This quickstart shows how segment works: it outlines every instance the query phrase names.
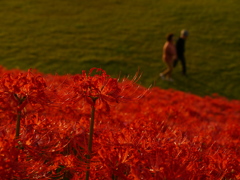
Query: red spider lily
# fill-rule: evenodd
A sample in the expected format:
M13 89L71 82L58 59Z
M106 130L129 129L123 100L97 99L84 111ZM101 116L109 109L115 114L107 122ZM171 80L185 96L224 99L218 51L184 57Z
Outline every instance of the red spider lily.
M33 74L30 69L27 73L21 73L17 75L10 74L8 73L4 74L0 80L0 101L2 105L3 103L3 110L7 111L11 110L16 113L17 117L16 138L18 138L20 133L20 120L22 116L22 112L23 108L25 108L27 104L31 104L33 106L38 104L43 105L44 103L45 105L48 100L46 96L44 91L46 87L46 85L42 77L39 75Z
M31 105L39 104L45 102L46 104L47 100L47 99L44 91L46 87L46 84L44 80L41 75L33 73L32 73L30 69L28 72L24 73L14 74L10 74L8 73L4 74L0 80L0 90L1 94L6 96L6 95L18 104L18 110L22 110L26 105L28 103L33 104Z
M88 104L93 105L93 99L97 99L96 103L102 107L107 108L105 109L109 110L109 103L114 102L118 102L126 100L131 100L139 98L143 96L146 91L142 92L142 91L137 92L138 87L135 85L136 77L131 81L125 79L124 78L122 82L120 82L115 78L111 78L104 70L97 68L91 68L88 74L86 71L83 71L82 74L76 75L72 77L73 79L73 83L70 87L69 91L73 93L71 98L67 98L65 99L70 99L74 102L77 102L83 100L88 103ZM92 75L93 74L96 69L96 74Z
M108 112L109 110L109 103L112 102L119 102L120 99L127 98L121 95L121 92L122 94L124 88L122 86L122 89L119 88L117 79L113 78L106 74L105 70L94 68L92 68L87 75L85 71L80 75L75 75L73 79L74 85L70 87L73 88L73 92L75 93L70 99L75 101L76 102L80 102L78 101L83 100L85 101L92 106L90 129L88 148L89 154L88 156L90 156L92 147L92 143L93 131L94 124L95 106L97 104L101 110L103 106ZM100 72L100 75L98 74L93 75L95 76L91 76L91 75L95 69L97 71L95 72ZM87 170L86 180L89 176L89 172ZM125 87L129 86L130 85L126 85Z
M91 170L90 179L99 180L113 179L118 180L140 180L144 179L153 180L172 179L176 180L231 179L240 179L240 173L239 165L240 161L239 134L240 104L239 100L228 100L219 96L209 97L202 97L174 90L165 90L155 87L150 90L137 85L135 81L126 79L122 81L112 78L100 69L93 69L88 73L84 72L78 76L67 75L63 76L53 75L42 75L33 71L24 72L17 70L7 70L0 67L0 175L2 179L39 179L43 180L50 179L84 179L86 170ZM91 115L90 111L93 106L95 107L95 120L92 149L90 153L88 147L90 119ZM14 122L18 111L21 111L21 135L16 141L14 133L16 129ZM91 154L91 166L88 166L88 154ZM52 105L46 108L45 104Z
M115 178L116 179L129 179L127 178L130 172L130 168L129 161L131 161L131 158L132 150L127 147L119 146L106 146L104 147L98 151L100 161L105 170L105 176L109 179ZM110 152L112 153L107 153Z
M88 103L92 105L93 105L93 100L91 99L97 99L101 102L103 103L110 102L117 102L119 97L120 89L118 86L118 83L116 79L112 78L108 75L106 73L104 70L95 68L93 68L89 71L88 75L84 70L81 75L76 75L73 77L73 81L74 85L72 85L73 92L75 93L74 97L75 101L84 100ZM91 75L95 69L97 73L98 72L101 72L101 74L96 74L92 77Z

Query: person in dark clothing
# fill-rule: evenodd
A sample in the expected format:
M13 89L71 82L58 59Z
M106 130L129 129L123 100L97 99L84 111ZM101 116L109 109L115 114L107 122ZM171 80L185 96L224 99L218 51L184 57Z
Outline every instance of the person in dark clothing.
M173 65L175 68L178 62L178 60L180 60L182 65L182 71L183 75L186 75L186 62L184 53L185 51L185 42L189 34L187 30L182 30L180 34L180 36L177 41L176 44L177 55L177 59L174 61Z

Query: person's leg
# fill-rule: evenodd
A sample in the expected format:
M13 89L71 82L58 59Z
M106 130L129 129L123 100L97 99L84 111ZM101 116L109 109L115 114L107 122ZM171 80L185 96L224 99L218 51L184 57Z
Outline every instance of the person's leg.
M164 76L168 79L172 78L171 77L172 72L173 68L173 62L165 62L167 67L167 69L161 74Z
M168 73L166 77L169 79L167 80L172 80L171 75L172 77L173 66L173 62L168 62L168 69L169 69Z
M175 59L173 63L173 67L176 67L178 63L178 59Z
M169 73L170 70L167 66L167 70L166 68L162 73L159 74L162 76L166 76L167 77Z
M171 67L169 62L165 62L165 63L167 67L161 74L160 72L160 76L163 77L168 77L170 72L171 72Z
M186 64L185 57L183 55L180 60L182 65L182 71L183 75L186 75Z

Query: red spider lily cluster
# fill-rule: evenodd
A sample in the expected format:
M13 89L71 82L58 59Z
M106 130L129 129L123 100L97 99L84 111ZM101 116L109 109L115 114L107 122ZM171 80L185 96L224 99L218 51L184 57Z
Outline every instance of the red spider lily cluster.
M202 97L174 90L164 90L156 87L149 89L140 86L133 80L124 79L120 81L109 76L104 70L93 68L88 72L84 71L77 75L45 75L35 71L7 70L0 66L0 177L4 180L12 179L16 180L29 179L65 179L74 180L85 179L86 171L90 171L90 179L97 180L200 180L217 179L234 180L240 179L240 100L228 100L220 96L208 97ZM95 120L92 151L88 150L90 120L92 107L95 107ZM89 164L88 162L89 152L91 156Z

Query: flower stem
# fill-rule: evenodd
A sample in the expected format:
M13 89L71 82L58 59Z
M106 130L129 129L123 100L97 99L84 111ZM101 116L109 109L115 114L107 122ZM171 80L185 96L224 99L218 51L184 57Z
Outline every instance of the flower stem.
M21 111L19 111L17 112L17 116L16 129L16 133L15 138L18 139L20 134L20 123L21 115Z
M86 179L87 180L89 180L90 172L90 162L92 150L93 132L94 134L94 121L95 109L95 105L96 99L94 98L92 98L94 104L92 106L91 115L90 126L90 130L88 142L88 148L87 163Z
M20 126L21 114L21 110L17 110L17 116L16 129L16 133L15 138L18 139L20 135ZM18 106L20 106L26 99L26 97L20 98L19 98L17 94L14 94L15 99L18 101Z

